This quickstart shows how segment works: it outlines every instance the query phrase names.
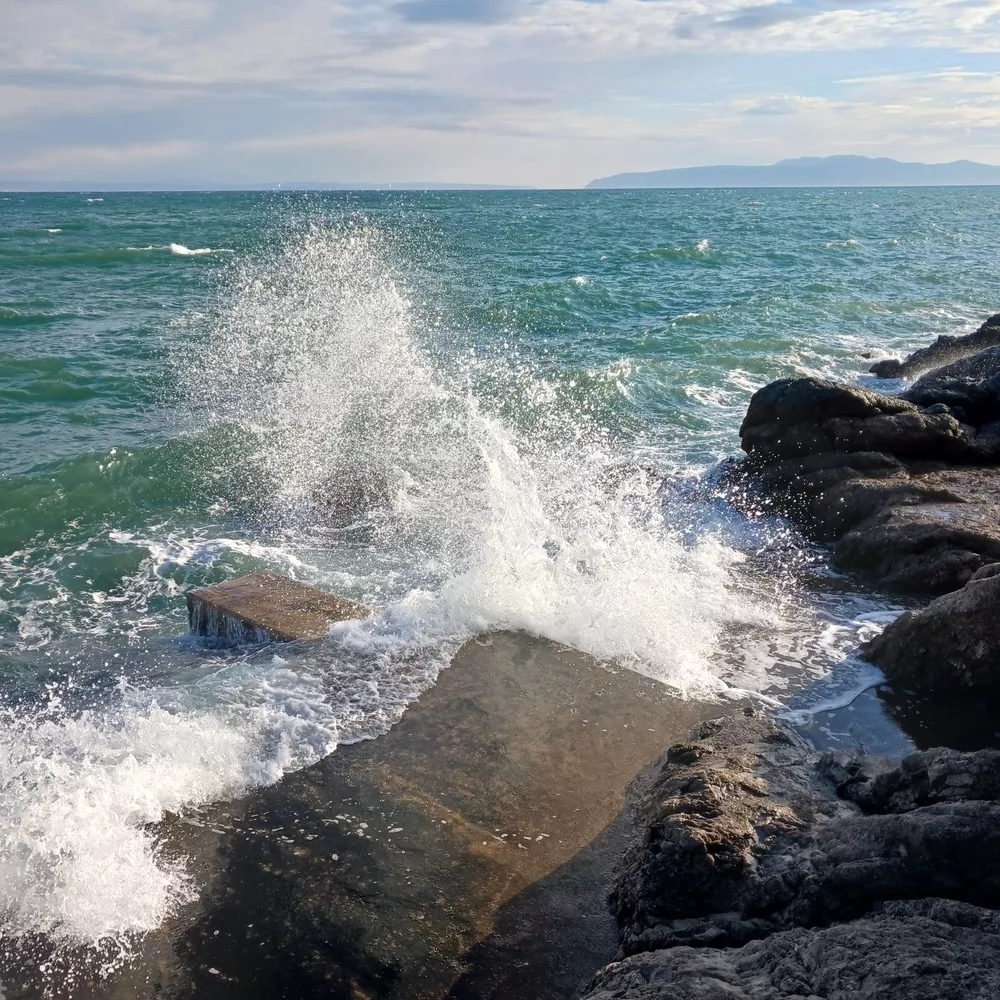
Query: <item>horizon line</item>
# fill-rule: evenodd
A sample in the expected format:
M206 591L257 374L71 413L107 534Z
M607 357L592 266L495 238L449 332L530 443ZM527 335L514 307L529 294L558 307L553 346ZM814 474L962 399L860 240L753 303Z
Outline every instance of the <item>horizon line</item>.
M168 186L125 183L96 185L53 182L51 186L6 186L0 181L0 194L78 194L131 193L135 194L258 193L388 193L395 191L411 193L536 192L583 192L683 190L789 190L981 188L1000 187L999 181L983 183L837 183L814 184L786 183L674 185L601 188L588 185L574 186L525 186L464 184L448 185L373 185L319 184L313 186L248 184L244 186L223 184Z

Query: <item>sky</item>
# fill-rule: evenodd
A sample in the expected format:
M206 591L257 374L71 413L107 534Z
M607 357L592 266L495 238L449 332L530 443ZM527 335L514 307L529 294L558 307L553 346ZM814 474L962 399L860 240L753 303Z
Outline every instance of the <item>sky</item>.
M287 182L461 182L573 188L610 173L718 163L764 164L792 156L848 153L937 162L965 158L1000 164L1000 0L352 0L0 0L0 181L255 184Z

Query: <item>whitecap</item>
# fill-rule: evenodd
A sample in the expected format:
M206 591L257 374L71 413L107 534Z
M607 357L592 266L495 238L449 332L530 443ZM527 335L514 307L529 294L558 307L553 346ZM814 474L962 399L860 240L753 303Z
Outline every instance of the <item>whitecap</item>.
M202 255L216 253L233 253L233 250L225 248L189 248L181 244L171 243L168 248L172 254L182 256L189 256Z

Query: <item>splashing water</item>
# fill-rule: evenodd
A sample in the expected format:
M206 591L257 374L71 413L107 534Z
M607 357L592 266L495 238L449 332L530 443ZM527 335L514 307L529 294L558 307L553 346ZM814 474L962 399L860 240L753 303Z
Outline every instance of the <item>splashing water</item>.
M7 936L44 934L58 942L89 942L124 959L130 937L155 927L197 891L181 860L166 855L152 824L166 815L266 784L331 752L339 743L377 736L394 723L469 636L494 628L522 629L641 671L692 697L734 694L714 659L726 630L774 624L775 612L740 582L741 554L712 531L685 532L684 513L664 505L661 476L636 460L636 442L609 415L621 401L618 369L594 374L587 386L532 370L513 352L487 351L418 314L393 268L393 243L385 233L360 223L312 229L269 254L234 264L211 330L177 360L195 441L226 442L225 448L204 447L219 480L233 482L269 542L253 546L227 539L107 530L105 544L149 552L135 579L161 595L170 573L243 550L268 565L364 599L380 609L370 621L339 625L319 648L288 663L257 655L219 666L192 650L168 682L121 683L103 704L80 711L51 698L41 709L8 708L0 741L0 780L6 800L0 815L0 911Z
M315 227L284 249L277 262L251 263L240 271L233 307L189 367L188 393L217 421L236 425L253 434L239 460L254 465L270 517L300 524L322 519L324 502L344 496L378 501L351 514L365 519L369 534L361 558L382 561L381 574L394 582L382 596L392 615L414 617L429 637L453 639L491 628L519 628L637 668L692 696L718 695L727 687L713 672L709 658L721 629L732 623L761 623L772 618L733 587L732 569L742 557L710 533L686 544L663 511L659 477L635 461L632 445L601 424L574 382L542 377L512 359L490 355L437 332L437 341L419 340L415 310L392 276L388 238L370 226Z

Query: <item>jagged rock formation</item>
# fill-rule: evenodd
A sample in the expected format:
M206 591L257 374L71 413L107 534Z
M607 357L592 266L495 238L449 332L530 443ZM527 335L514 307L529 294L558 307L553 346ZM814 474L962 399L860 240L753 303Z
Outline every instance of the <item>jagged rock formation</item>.
M941 594L963 587L979 569L1000 561L1000 468L1000 347L991 347L924 375L902 396L887 396L859 387L810 378L777 380L754 394L739 434L748 457L730 470L724 480L738 500L757 510L770 510L790 517L820 540L836 542L831 558L836 567L861 573L880 586L906 591ZM1000 340L1000 314L974 335L962 339L963 349L984 342L983 331ZM943 357L942 349L922 357Z
M898 767L860 757L816 754L793 732L751 712L703 725L688 743L671 748L631 793L635 837L623 865L611 902L619 923L622 959L599 973L586 996L590 1000L714 1000L825 997L935 998L994 996L1000 983L1000 867L996 850L1000 845L1000 753L935 750L913 756Z
M949 364L989 348L1000 346L1000 313L991 317L975 332L964 337L941 336L932 344L911 354L904 361L892 360L880 361L871 367L870 373L883 378L912 378L928 370Z

